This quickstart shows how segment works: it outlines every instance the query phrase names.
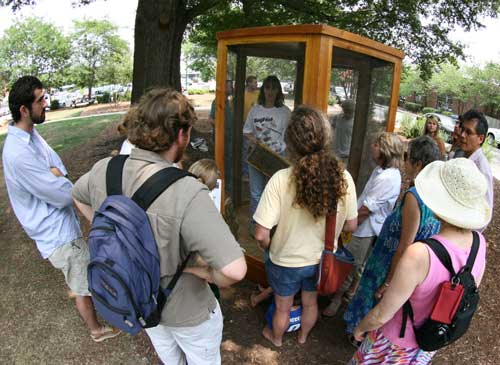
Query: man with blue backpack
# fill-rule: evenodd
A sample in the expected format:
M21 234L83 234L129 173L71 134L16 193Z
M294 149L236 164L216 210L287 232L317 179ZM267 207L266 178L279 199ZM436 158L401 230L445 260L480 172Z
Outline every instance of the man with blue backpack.
M88 273L89 286L96 309L109 322L132 335L145 328L161 360L167 364L221 364L220 347L223 323L220 307L206 281L226 287L242 279L246 273L246 265L242 250L209 197L207 187L188 173L171 166L181 159L190 139L191 128L196 119L194 108L180 92L167 89L154 89L144 95L138 105L126 114L127 137L135 147L130 155L104 159L96 163L90 171L78 180L73 191L73 197L78 208L93 223L89 234L90 262Z

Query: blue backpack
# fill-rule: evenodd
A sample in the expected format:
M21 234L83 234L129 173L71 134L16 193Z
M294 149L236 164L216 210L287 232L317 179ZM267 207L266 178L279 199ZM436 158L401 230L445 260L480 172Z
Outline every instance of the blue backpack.
M122 195L122 174L124 164L128 156L120 155L111 159L108 164L106 174L107 197L94 215L88 239L90 252L90 262L88 266L88 278L89 288L96 311L110 324L130 334L136 334L143 328L153 327L159 324L162 310L168 297L185 267L190 255L182 262L166 289L160 287L160 261L156 242L146 212L149 206L174 182L190 174L173 166L159 171L146 180L131 198Z

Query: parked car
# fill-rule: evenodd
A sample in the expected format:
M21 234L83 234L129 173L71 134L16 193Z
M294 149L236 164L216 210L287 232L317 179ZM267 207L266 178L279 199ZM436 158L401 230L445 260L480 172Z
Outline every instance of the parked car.
M95 102L95 98L88 98L88 96L84 96L77 98L72 101L71 107L74 107L72 108L87 106L92 104Z
M489 128L487 134L487 138L486 136L487 143L493 146L498 147L500 146L500 129L494 128Z
M62 108L68 107L72 105L73 101L76 97L77 96L73 93L67 92L60 92L52 95L52 100L56 100L59 102L59 106Z

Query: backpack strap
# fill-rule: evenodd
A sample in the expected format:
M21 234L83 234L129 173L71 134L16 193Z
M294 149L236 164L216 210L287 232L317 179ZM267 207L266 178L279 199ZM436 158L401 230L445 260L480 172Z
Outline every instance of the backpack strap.
M174 167L168 167L157 172L147 179L134 194L131 199L146 211L155 200L173 183L182 178L188 176L195 176L188 172Z
M165 296L165 300L169 296L176 284L183 272L192 254L192 252L191 251L178 268L176 272L166 288L160 288Z
M442 243L435 239L430 238L420 241L426 244L431 248L445 268L449 271L453 278L456 274L456 273L453 267L450 255ZM472 231L473 239L471 250L465 265L461 270L472 270L479 248L479 236L476 231ZM399 337L403 338L405 334L407 319L409 316L413 323L413 311L409 300L407 300L403 306L402 317L402 324Z
M408 317L410 317L410 318L413 324L414 319L413 314L413 310L411 304L409 300L407 300L404 304L402 310L402 323L400 331L399 338L404 338L405 336L406 326Z
M470 253L466 263L466 268L470 270L473 268L475 261L479 248L479 241L480 243L479 235L476 231L472 231L473 237L473 241Z
M107 196L116 195L122 195L122 183L123 169L125 162L129 155L118 155L110 159L108 163L106 171L106 186Z

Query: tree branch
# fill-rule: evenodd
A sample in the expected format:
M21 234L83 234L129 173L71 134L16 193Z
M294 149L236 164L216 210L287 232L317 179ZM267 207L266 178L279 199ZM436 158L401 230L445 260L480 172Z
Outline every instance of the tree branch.
M195 19L198 16L205 13L214 7L227 1L225 0L202 0L187 9L186 7L186 17L188 21L188 23Z

